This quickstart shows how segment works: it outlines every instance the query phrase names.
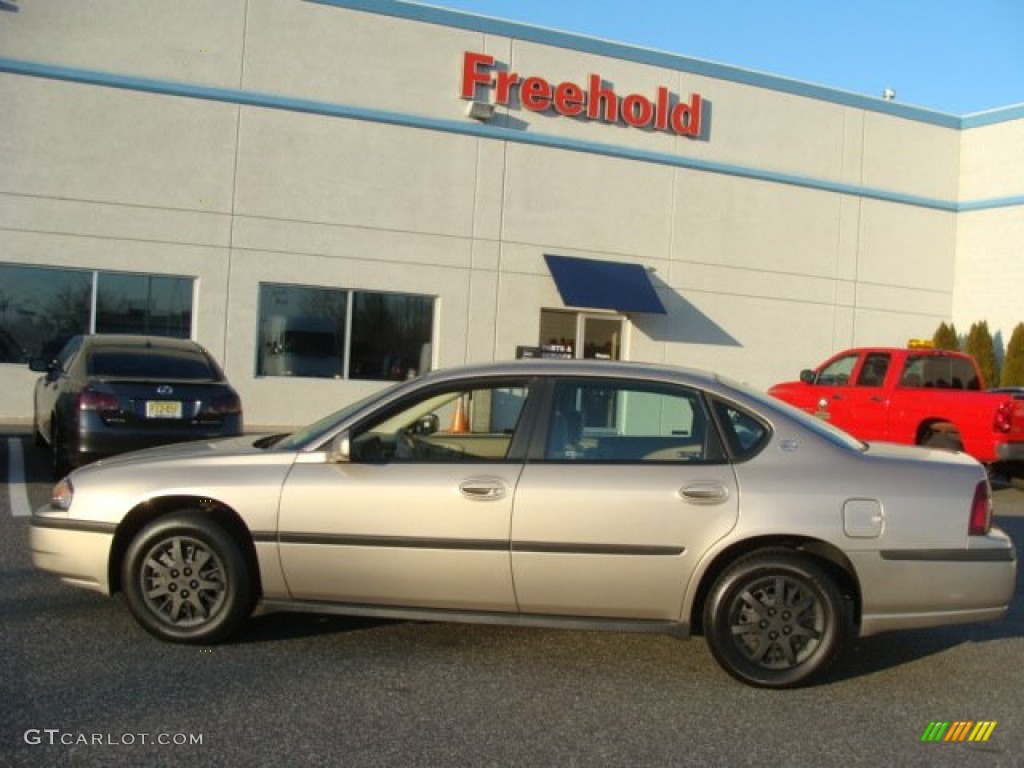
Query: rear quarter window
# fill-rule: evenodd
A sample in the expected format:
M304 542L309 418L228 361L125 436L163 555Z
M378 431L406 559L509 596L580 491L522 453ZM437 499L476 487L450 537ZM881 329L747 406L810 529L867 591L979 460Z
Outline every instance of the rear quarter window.
M753 415L727 402L715 400L713 406L717 422L734 461L742 461L753 457L766 445L770 437L770 429L767 424Z

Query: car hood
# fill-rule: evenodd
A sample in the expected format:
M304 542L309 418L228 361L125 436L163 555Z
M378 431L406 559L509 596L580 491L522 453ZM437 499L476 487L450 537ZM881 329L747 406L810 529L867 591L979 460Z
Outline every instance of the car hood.
M82 466L70 475L74 496L70 509L64 513L80 520L118 524L124 514L155 498L171 497L212 500L234 510L245 510L245 524L253 530L263 531L275 528L280 490L296 458L297 452L270 450L259 447L260 436L251 435L240 437L175 444L120 455ZM36 513L52 516L60 514L50 506Z
M241 458L254 455L265 455L268 451L257 444L268 435L244 435L244 436L177 443L121 454L103 459L82 468L108 468L145 463L149 464L176 461L204 460L214 458Z

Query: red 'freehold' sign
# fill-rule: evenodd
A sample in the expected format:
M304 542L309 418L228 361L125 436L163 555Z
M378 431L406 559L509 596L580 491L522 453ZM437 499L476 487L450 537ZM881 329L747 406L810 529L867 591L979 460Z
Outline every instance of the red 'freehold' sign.
M517 92L522 108L536 112L543 112L552 108L561 115L612 123L623 122L636 128L650 128L689 137L700 137L703 102L701 94L693 93L688 102L674 100L666 87L659 87L654 100L637 93L620 97L599 75L591 74L586 87L572 82L552 83L542 77L532 76L524 77L513 71L495 70L495 57L486 54L466 52L464 56L461 95L462 99L473 100L477 86L493 89L495 105L508 106Z

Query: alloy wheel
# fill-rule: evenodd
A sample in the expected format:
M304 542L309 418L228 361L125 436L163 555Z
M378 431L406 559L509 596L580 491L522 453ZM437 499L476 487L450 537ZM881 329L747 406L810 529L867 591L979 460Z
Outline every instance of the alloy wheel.
M146 554L139 575L141 591L148 609L161 620L176 627L186 628L200 625L211 620L224 605L227 588L224 565L214 551L200 540L189 536L177 535L158 541Z

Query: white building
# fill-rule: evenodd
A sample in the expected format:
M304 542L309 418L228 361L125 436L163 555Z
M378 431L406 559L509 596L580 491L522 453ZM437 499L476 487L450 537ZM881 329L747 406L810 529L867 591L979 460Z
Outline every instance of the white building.
M576 355L605 355L710 368L765 387L849 345L903 343L951 320L962 329L983 318L1004 340L1024 317L1018 292L1024 281L1024 105L964 118L677 56L393 0L30 0L0 6L0 420L29 419L33 380L23 358L48 353L75 331L139 331L191 336L211 349L241 393L249 426L298 424L423 368L514 357L518 348L554 344Z

